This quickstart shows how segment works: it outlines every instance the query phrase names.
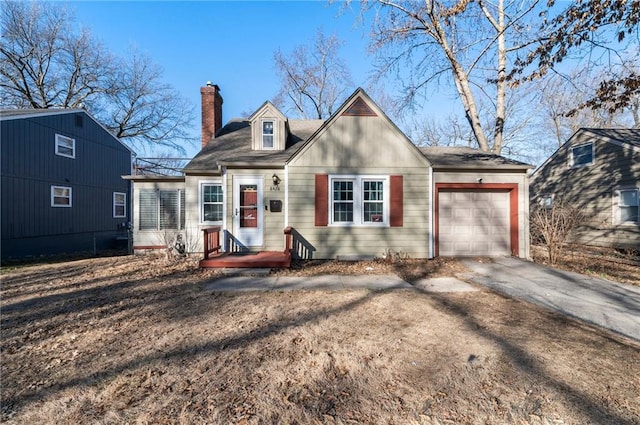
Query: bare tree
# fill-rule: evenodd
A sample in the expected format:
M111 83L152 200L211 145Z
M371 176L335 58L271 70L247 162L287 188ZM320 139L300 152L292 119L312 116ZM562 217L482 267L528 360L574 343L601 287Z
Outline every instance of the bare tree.
M612 113L634 104L640 92L640 73L636 67L626 67L620 60L620 50L626 48L622 43L627 39L629 45L635 46L637 52L640 18L640 0L579 0L572 3L552 19L546 19L540 24L547 34L538 47L518 60L510 77L520 83L544 76L551 70L556 70L565 59L572 57L586 57L587 66L604 66L607 70L602 76L594 93L575 108L605 109ZM556 0L548 0L550 8Z
M24 3L4 1L2 11L2 41L0 45L0 73L1 77L0 86L3 90L2 104L22 107L41 108L60 107L73 108L82 105L89 97L105 91L107 83L105 77L113 71L112 59L100 44L92 40L86 31L73 35L69 33L69 22L71 15L65 7L49 3L31 2Z
M437 120L431 117L414 120L408 125L407 134L416 146L475 146L475 141L473 135L467 124L455 115L451 115L442 120Z
M161 82L162 74L162 69L151 61L149 57L133 52L129 57L122 61L119 69L111 74L112 80L109 85L110 89L105 93L106 107L103 112L99 112L98 116L103 118L108 128L118 137L131 140L135 143L144 142L160 145L176 147L183 152L180 145L174 146L179 140L191 140L188 133L189 125L193 118L194 107L171 86Z
M531 32L530 17L538 5L538 0L526 2L498 0L494 2L461 0L454 3L435 0L426 0L422 2L380 0L363 2L365 11L378 5L372 49L380 55L379 72L384 75L395 71L403 85L404 96L407 104L415 102L418 97L428 98L426 87L443 79L453 83L463 108L466 120L480 149L500 154L504 144L505 123L507 116L507 94L509 86L506 78L509 72L509 56L531 45L539 35ZM479 103L480 98L487 99L492 106L491 125L483 125Z
M78 32L73 31L74 15L62 4L51 2L19 2L3 0L1 13L2 39L0 46L0 74L1 102L4 107L31 108L85 108L117 136L134 145L164 145L183 151L183 142L193 139L186 134L193 119L193 108L170 85L162 83L162 70L147 57L134 53L124 60L111 54L85 30Z
M352 86L350 71L339 55L339 50L343 43L335 35L325 36L322 30L318 30L311 46L299 45L289 54L283 54L279 49L274 55L276 70L281 80L281 86L275 100L276 105L285 109L296 112L300 117L307 119L324 119L330 116Z

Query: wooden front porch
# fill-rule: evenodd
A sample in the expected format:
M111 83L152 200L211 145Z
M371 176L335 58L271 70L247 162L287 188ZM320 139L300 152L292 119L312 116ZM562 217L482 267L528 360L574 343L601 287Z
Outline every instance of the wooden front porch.
M289 268L291 263L292 230L289 226L284 230L285 240L285 251L238 252L222 252L220 237L221 227L217 226L211 228L203 229L204 237L204 257L199 263L199 267L204 268Z

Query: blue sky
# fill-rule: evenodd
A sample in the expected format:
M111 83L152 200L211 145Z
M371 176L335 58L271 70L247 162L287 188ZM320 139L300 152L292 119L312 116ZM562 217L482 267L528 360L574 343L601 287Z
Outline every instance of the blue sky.
M287 53L299 44L310 44L318 28L322 28L326 35L335 34L346 42L340 54L350 67L355 85L366 87L373 61L367 50L369 25L357 25L357 11L342 10L343 3L329 4L325 1L270 1L248 2L209 1L187 2L149 1L131 2L127 1L101 2L86 1L69 3L75 13L78 25L89 28L94 36L102 41L112 53L124 55L133 47L147 54L164 69L164 79L196 105L197 117L194 123L194 136L200 137L200 99L199 88L209 81L219 85L224 99L223 122L256 109L266 100L271 100L278 90L280 84L274 69L273 55L278 48ZM197 145L186 149L189 157L197 152ZM149 153L139 152L143 157Z

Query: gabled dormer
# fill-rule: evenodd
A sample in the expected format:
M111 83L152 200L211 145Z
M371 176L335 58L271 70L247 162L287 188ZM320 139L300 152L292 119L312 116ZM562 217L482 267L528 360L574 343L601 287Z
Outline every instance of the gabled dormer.
M252 134L252 150L273 150L280 151L285 150L287 138L287 119L271 102L267 101L255 112L249 118Z

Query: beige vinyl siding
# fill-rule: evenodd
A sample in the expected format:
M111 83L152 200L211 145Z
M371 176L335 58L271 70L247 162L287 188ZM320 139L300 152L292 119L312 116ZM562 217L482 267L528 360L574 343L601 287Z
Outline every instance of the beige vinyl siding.
M368 168L360 170L360 175L403 175L403 202L404 218L402 227L344 226L329 226L318 227L314 225L315 209L314 199L315 195L315 174L342 174L341 168L297 167L289 169L289 224L314 247L313 258L360 257L382 256L386 249L407 254L413 258L427 258L429 254L429 181L428 168Z
M313 258L341 258L381 256L388 249L408 255L413 258L429 258L430 218L429 191L429 164L419 151L380 113L378 117L362 117L340 116L290 162L288 169L288 222L313 248ZM378 176L403 175L403 227L350 226L315 226L315 174L341 175Z
M593 245L629 247L640 247L640 227L636 225L619 225L614 222L614 191L626 188L640 188L640 149L625 145L599 140L587 134L580 134L562 148L539 170L534 175L531 182L532 203L538 203L543 196L553 196L555 201L563 199L580 208L588 218L576 234L576 242ZM595 161L591 165L574 168L570 167L570 147L595 142Z
M396 165L411 167L428 165L422 154L386 119L382 117L361 117L341 116L319 135L315 142L304 148L290 163L290 167L312 167L319 164L328 167L339 167L343 173L356 172L362 168L373 165L392 167Z

